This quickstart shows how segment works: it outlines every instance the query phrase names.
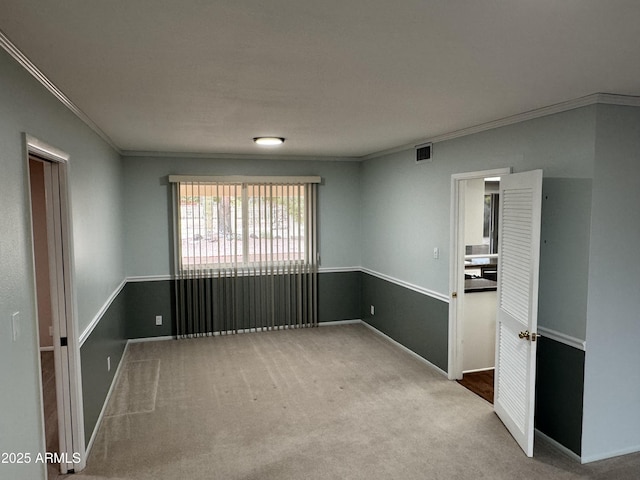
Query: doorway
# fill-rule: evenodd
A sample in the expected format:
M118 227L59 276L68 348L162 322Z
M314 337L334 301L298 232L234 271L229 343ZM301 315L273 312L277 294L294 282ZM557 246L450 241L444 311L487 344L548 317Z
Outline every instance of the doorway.
M457 382L493 404L495 353L495 331L497 308L498 232L499 185L500 177L486 177L463 180L464 200L464 228L463 237L465 246L464 267L464 290L458 292L465 306L462 316L463 326L462 352L463 366L463 378Z
M53 478L59 473L72 473L84 468L85 457L82 406L80 391L79 350L75 325L72 280L72 252L67 184L66 154L32 137L24 135L28 170L35 274L36 310L38 322L38 343L41 348L42 418L46 444L43 451L47 465L48 477Z
M450 283L451 299L449 311L449 380L463 380L466 373L476 377L470 381L484 391L483 399L489 396L487 384L491 381L495 358L496 281L497 261L497 229L490 224L497 211L496 194L499 176L510 174L511 168L497 169L452 175L451 222L451 257Z
M497 294L495 334L495 380L494 411L528 457L533 455L534 412L535 400L535 374L537 343L537 313L542 182L543 174L542 169L512 174L507 169L452 175L451 244L450 280L451 298L449 309L449 379L462 379L464 364L464 323L465 299L464 291L466 254L465 237L465 202L468 179L500 176L499 197L499 229L498 236L499 250L497 266Z
M45 161L33 156L29 156L29 174L30 184L32 229L35 273L38 327L41 373L46 452L53 454L54 458L47 460L47 478L55 478L60 470L58 459L60 454L57 406L56 378L53 339L53 326L49 261L47 221L47 200L45 178Z

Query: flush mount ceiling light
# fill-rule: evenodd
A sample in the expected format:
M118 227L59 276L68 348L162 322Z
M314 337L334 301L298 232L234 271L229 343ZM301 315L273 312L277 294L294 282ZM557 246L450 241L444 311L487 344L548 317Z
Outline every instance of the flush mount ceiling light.
M253 140L256 144L263 146L275 146L283 144L285 140L285 138L281 137L254 137Z

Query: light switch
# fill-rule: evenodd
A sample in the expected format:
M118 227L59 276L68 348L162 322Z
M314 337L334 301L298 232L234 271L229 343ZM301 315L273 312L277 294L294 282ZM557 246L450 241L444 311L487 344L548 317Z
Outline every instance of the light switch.
M163 321L161 315L157 315L155 318L156 324L156 326L161 326Z
M12 336L14 343L18 339L20 332L20 312L16 312L12 314Z

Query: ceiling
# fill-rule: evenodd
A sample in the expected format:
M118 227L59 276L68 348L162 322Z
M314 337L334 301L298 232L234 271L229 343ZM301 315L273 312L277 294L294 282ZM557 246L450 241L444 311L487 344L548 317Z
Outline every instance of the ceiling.
M263 134L286 137L286 143L276 151L279 156L361 157L404 145L421 142L440 135L599 92L640 96L640 3L636 0L535 0L514 2L489 0L357 0L0 0L0 30L122 151L252 155L276 153L253 145L252 138Z

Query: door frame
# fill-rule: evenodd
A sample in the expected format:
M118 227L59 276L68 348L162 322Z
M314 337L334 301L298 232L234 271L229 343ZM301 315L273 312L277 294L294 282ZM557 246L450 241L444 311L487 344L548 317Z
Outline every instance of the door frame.
M23 139L27 177L29 174L29 158L33 156L45 161L45 178L48 171L51 179L45 187L47 198L47 223L52 307L64 314L53 317L53 339L59 435L59 452L62 459L60 466L62 474L80 471L86 466L86 460L79 338L75 319L76 303L74 280L73 241L70 206L70 194L68 186L68 154L24 132ZM31 216L31 185L28 177L27 184L29 191L29 213ZM39 325L38 310L36 306L36 325ZM61 337L66 337L66 346L61 343ZM35 257L32 250L32 259L35 271ZM33 239L33 227L30 221L31 236ZM44 432L44 416L42 416L42 431ZM34 274L34 293L37 288Z
M449 380L463 379L463 343L464 311L464 276L463 271L465 250L464 239L465 211L465 186L463 182L467 180L506 175L512 173L512 167L499 168L487 170L452 174L451 178L450 223L450 253L449 289L450 295L449 307L448 358L448 376Z

